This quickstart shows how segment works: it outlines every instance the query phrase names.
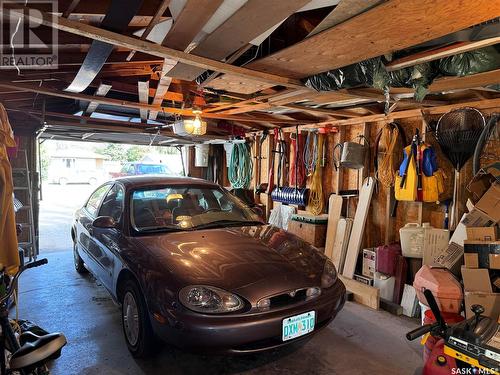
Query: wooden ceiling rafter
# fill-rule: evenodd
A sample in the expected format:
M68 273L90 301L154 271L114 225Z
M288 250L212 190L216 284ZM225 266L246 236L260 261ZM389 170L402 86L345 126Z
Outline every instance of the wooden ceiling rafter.
M218 0L214 1L202 0L202 3L198 0L188 0L181 11L171 28L161 43L164 46L181 50L185 50L204 25L209 19L218 7L222 1ZM153 105L161 105L164 97L167 92L172 81L169 72L174 68L178 61L170 58L165 58L160 73L160 77L153 100ZM150 119L156 120L159 111L150 111Z
M140 37L141 40L146 40L149 35L153 29L161 20L161 18L170 5L171 0L162 0L162 1L149 23L145 29L142 33ZM133 50L132 49L126 59L126 61L131 61L137 51Z
M0 12L4 10L9 9L11 13L23 14L25 18L35 22L64 31L84 36L107 43L128 48L163 58L170 58L186 64L223 73L227 73L253 80L273 85L280 85L293 88L301 88L305 86L298 80L289 78L274 74L270 74L246 68L235 66L218 61L190 54L147 41L143 41L136 38L106 30L96 27L49 14L45 12L30 12L29 7L15 6L6 3Z
M284 1L252 0L246 2L221 24L196 45L190 52L195 55L221 61L225 59L236 51L248 44L261 35L297 11L311 0L290 0ZM204 72L207 69L184 64L178 64L172 71L172 76L191 81Z
M469 42L458 42L446 46L420 52L401 58L395 60L385 65L386 70L390 72L396 70L420 64L451 56L458 54L475 50L500 43L500 36L498 37L490 38L482 40Z
M113 106L134 108L135 109L143 109L160 111L171 114L184 116L193 117L193 112L189 109L184 109L160 106L104 97L100 97L76 93L72 93L51 88L36 86L30 86L22 84L14 84L7 82L0 82L0 87L15 90L17 89L40 94L90 102L94 101L100 104L105 104ZM262 121L259 117L252 118L230 115L223 115L208 113L201 115L205 118L212 119L237 120L247 122L257 122ZM282 119L268 116L263 121L276 123L293 123L293 120Z

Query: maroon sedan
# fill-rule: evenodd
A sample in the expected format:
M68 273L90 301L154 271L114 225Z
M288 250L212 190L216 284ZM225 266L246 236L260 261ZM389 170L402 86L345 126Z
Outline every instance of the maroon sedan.
M76 212L71 234L74 242L74 261L77 272L91 271L121 305L124 335L129 349L134 356L145 356L153 350L159 338L178 347L192 350L243 353L267 350L310 337L328 324L343 306L345 299L345 287L338 278L334 265L320 252L294 235L264 223L254 211L218 185L200 179L143 176L121 178L102 185L92 194L85 205Z

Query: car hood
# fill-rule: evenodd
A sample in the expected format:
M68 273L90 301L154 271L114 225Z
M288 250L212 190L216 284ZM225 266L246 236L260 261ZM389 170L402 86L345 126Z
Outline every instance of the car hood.
M325 257L315 248L293 235L281 229L268 225L234 227L170 233L159 235L138 237L134 239L142 250L148 252L148 258L160 263L179 283L180 287L190 285L201 284L214 286L239 293L250 300L310 286L319 286L324 265Z

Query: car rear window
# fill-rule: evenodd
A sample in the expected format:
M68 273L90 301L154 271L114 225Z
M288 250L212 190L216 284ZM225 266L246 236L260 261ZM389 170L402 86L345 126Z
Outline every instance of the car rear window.
M169 171L166 166L160 164L156 165L148 164L139 164L137 168L138 173L141 174L167 174L170 172Z

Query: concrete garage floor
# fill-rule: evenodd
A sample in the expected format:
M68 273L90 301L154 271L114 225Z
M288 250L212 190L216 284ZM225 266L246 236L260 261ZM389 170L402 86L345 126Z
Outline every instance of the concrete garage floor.
M47 330L64 332L68 340L61 357L52 364L52 370L54 375L91 374L119 375L126 374L294 374L395 374L412 374L421 366L422 350L418 342L408 343L403 335L417 325L417 321L402 317L396 317L384 311L375 311L360 305L348 302L335 320L327 327L307 342L263 354L236 357L202 356L183 352L166 345L157 356L149 360L136 360L130 356L123 337L119 309L111 300L106 290L89 275L81 276L73 270L71 244L68 230L74 204L66 202L61 196L82 198L81 190L90 190L88 186L72 186L60 187L54 184L47 189L41 212L41 256L49 258L49 264L26 272L20 280L20 317L35 322Z

